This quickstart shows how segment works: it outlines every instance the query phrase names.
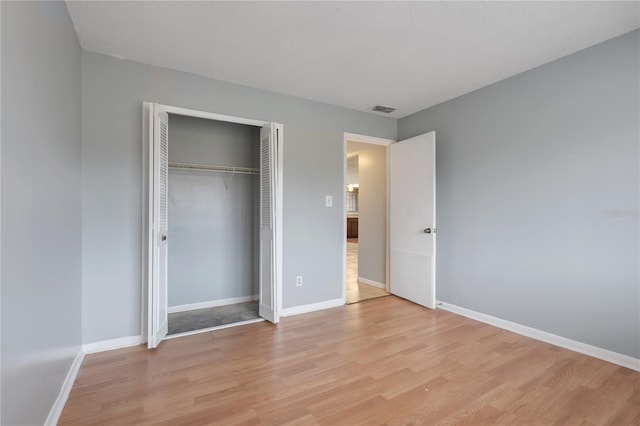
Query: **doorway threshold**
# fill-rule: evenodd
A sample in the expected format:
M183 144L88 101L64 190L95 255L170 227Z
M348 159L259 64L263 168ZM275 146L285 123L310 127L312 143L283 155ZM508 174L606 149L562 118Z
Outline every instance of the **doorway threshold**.
M266 321L266 320L262 318L254 319L236 322L207 328L179 333L168 335L162 340L172 339L182 337L208 332L224 329L239 326Z
M385 293L387 294L381 294L373 296L365 297L360 299L349 301L346 302L346 305L350 305L368 301L369 300L378 299L376 298L386 297L392 295L389 293Z

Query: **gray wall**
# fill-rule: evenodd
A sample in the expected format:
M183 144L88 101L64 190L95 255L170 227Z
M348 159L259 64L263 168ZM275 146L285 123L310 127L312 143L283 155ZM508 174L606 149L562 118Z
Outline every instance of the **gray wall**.
M259 139L260 131L259 127L219 121L169 114L169 121L170 129L169 162L235 166L244 167L259 167Z
M639 185L639 74L639 31L623 36L399 120L399 139L435 130L437 134L437 215L438 225L437 296L440 300L635 357L640 357Z
M141 163L141 104L144 100L231 115L284 123L284 249L283 304L285 308L340 298L342 294L342 258L344 205L343 170L343 131L387 138L396 138L397 120L232 84L82 51L83 221L83 338L85 343L140 334L141 295ZM325 195L334 195L333 208L324 207ZM298 274L304 276L304 286L296 287L295 278Z
M359 163L358 167L359 175L359 192L358 196L359 206L358 235L359 239L358 252L358 276L370 280L384 284L386 283L386 215L387 211L386 200L387 183L386 170L386 146L368 144L368 148L358 151Z
M1 2L2 93L1 226L2 230L1 251L1 360L2 412L0 423L8 425L44 423L81 343L81 189L80 185L81 155L80 122L80 48L65 6L63 2Z
M169 307L258 294L257 267L259 188L259 175L237 174L170 169L169 180L169 244L168 259L168 299ZM169 117L169 162L248 167L259 167L259 127L173 115Z

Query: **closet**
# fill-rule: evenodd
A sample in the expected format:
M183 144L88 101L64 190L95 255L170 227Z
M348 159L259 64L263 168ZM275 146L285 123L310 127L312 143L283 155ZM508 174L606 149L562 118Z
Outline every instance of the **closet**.
M168 234L172 240L168 254L168 335L260 318L258 314L259 200L259 127L178 115L169 115L168 176Z
M282 125L144 102L143 138L145 145L147 196L145 200L147 231L145 248L146 270L143 279L147 297L147 335L149 348L156 347L166 335L176 335L265 319L276 323L281 302L281 247Z

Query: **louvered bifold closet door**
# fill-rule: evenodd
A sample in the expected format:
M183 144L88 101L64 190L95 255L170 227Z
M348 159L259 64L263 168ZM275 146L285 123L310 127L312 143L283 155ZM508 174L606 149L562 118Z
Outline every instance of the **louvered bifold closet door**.
M275 173L276 169L275 158L275 145L277 138L274 132L274 126L265 124L260 133L260 251L259 270L260 288L259 315L271 322L278 322L278 317L276 313L275 277L275 233L274 218L275 194Z
M153 148L154 154L153 177L154 183L154 249L153 272L152 301L151 305L152 315L152 337L148 343L148 347L156 347L166 335L168 330L167 274L168 252L168 158L169 126L168 115L165 111L157 110L157 104L154 119L154 133Z
M168 235L168 123L164 120L160 118L160 129L159 172L159 231L162 237Z

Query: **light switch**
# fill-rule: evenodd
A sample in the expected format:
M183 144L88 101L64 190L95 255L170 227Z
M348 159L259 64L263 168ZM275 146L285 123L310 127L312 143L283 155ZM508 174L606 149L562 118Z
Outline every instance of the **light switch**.
M326 195L325 200L325 206L328 207L332 207L333 203L333 197L330 195Z

